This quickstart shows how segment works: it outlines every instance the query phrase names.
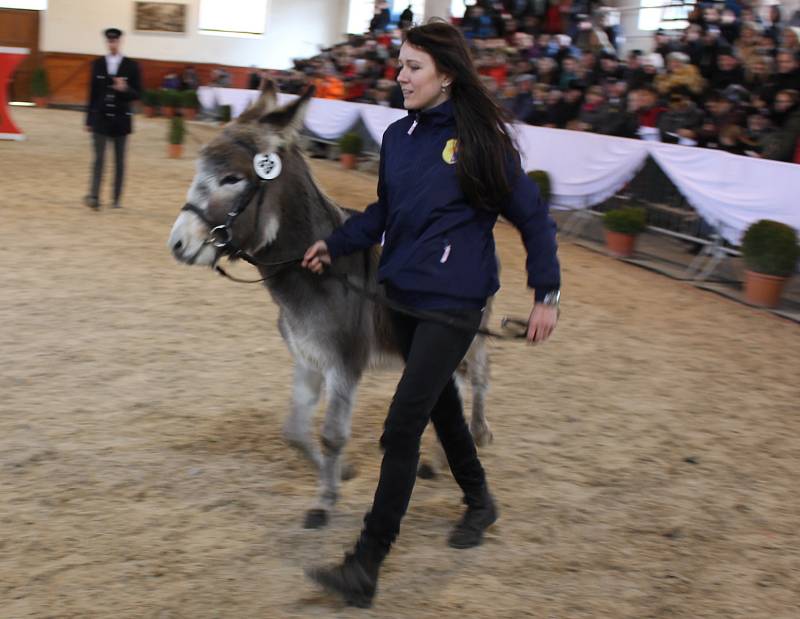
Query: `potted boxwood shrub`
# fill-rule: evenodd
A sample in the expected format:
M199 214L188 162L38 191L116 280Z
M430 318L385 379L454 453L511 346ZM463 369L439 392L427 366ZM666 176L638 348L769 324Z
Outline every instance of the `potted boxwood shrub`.
M344 169L354 169L356 165L356 158L360 153L363 146L362 138L359 134L352 132L348 132L341 137L339 141L340 155L340 161Z
M199 101L196 90L187 90L181 93L181 104L182 114L185 120L193 120L196 116L199 105Z
M174 116L176 108L180 107L180 96L178 92L170 89L162 89L159 94L159 101L162 115L169 118Z
M745 300L751 304L768 307L777 307L786 281L795 271L800 254L800 248L796 231L791 227L776 221L761 220L752 224L746 231L743 238L741 248L745 265Z
M527 172L528 177L529 177L536 182L539 188L541 197L546 204L549 204L551 193L551 183L550 176L545 170L535 170Z
M142 101L144 112L147 117L155 117L159 104L159 95L157 90L145 90L142 95Z
M46 107L49 99L49 84L46 70L42 67L38 67L33 71L31 81L31 91L32 97L37 107Z
M171 117L170 120L168 138L169 145L168 152L170 158L180 158L182 154L182 148L185 137L185 127L183 118L179 115Z
M636 236L646 228L646 213L644 209L639 207L625 207L607 212L603 215L603 223L605 230L605 238L607 247L611 254L620 257L629 257L633 254Z
M231 121L232 115L232 108L228 103L223 105L219 105L217 109L217 113L219 118L220 123L225 124Z

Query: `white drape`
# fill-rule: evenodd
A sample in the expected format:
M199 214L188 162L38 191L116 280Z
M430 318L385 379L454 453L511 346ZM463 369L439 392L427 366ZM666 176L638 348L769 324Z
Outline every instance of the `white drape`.
M614 195L636 174L649 154L703 218L716 227L727 240L737 243L747 226L760 219L773 219L800 229L800 165L750 158L713 150L672 145L656 142L604 136L588 133L521 125L514 125L525 170L542 169L551 174L553 203L573 208L588 208ZM387 126L405 115L406 111L377 106L313 98L304 121L308 130L325 139L338 139L360 119L378 144ZM220 104L231 104L233 117L238 116L257 96L257 91L203 87L197 92L203 107L210 108ZM278 103L285 104L297 96L280 94Z

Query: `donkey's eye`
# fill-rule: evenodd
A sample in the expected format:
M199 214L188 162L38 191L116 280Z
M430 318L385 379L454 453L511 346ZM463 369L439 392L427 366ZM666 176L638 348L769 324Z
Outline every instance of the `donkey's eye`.
M233 184L237 183L243 179L239 176L233 175L227 175L220 181L220 185L224 185Z

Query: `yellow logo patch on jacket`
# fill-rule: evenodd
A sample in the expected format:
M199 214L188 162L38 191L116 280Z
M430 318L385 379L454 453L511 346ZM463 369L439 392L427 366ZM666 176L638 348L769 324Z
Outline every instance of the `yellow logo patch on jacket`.
M442 157L446 164L452 165L455 164L457 160L458 144L457 139L449 139L446 143L444 148L442 152Z

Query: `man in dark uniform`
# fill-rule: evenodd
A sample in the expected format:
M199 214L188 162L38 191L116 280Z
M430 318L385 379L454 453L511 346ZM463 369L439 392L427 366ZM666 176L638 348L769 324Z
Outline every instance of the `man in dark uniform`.
M116 28L108 28L104 32L108 48L108 54L93 61L91 68L88 110L86 121L87 130L92 132L95 156L89 193L85 198L85 204L91 208L99 209L99 193L102 176L106 144L109 140L113 142L115 154L115 177L113 199L113 208L119 208L123 183L126 140L132 129L132 119L131 102L140 97L140 72L138 63L120 54L120 46L122 31Z

